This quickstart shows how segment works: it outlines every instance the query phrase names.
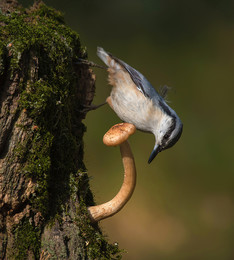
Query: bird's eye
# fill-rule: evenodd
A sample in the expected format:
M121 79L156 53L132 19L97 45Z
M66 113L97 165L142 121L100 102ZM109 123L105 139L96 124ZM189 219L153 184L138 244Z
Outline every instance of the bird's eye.
M169 134L165 134L164 137L165 141L166 140L171 136Z

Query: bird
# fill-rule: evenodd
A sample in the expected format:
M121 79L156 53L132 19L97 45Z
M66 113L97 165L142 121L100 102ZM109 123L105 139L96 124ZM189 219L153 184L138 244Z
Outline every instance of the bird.
M115 57L110 53L106 51L101 47L97 47L97 55L107 66L109 84L113 86L110 95L106 101L111 107L122 121L133 124L140 131L152 133L155 137L155 144L147 162L151 163L158 153L173 146L180 139L184 125L174 110L168 105L164 99L164 95L160 95L146 78L138 71L123 61Z

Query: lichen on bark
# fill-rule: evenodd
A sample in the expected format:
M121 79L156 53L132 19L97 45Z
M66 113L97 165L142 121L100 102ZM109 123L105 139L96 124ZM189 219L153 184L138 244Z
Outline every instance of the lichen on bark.
M93 199L85 166L83 162L83 135L86 129L81 120L86 116L82 111L83 107L91 104L93 98L95 77L86 65L80 66L74 64L75 59L87 57L86 49L81 45L79 35L66 26L62 14L40 2L35 3L31 8L25 9L19 6L16 1L1 1L0 25L0 171L0 259L36 259L49 257L49 259L117 259L121 258L118 246L109 244L103 236L98 226L91 226L87 213L86 207L93 204Z

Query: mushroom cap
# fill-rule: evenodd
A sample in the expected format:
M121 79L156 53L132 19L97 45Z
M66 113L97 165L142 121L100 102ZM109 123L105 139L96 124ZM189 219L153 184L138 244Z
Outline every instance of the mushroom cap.
M106 133L103 138L103 143L108 146L115 146L119 145L128 139L130 135L134 134L136 130L136 129L135 125L128 123L120 123L111 127Z

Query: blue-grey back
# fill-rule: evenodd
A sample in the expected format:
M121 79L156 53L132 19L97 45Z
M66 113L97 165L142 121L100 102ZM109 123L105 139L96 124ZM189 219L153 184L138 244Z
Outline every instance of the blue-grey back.
M160 103L158 102L165 102L164 100L159 94L149 81L148 81L144 75L143 75L138 71L123 61L113 56L112 54L108 53L111 57L112 58L122 66L129 74L139 91L147 97L147 98L152 99L156 106L157 105Z

